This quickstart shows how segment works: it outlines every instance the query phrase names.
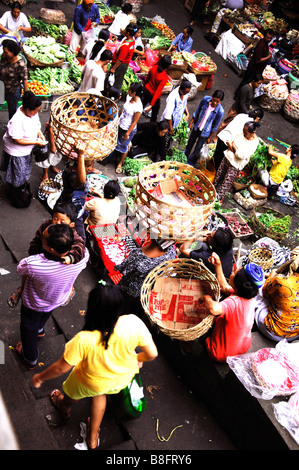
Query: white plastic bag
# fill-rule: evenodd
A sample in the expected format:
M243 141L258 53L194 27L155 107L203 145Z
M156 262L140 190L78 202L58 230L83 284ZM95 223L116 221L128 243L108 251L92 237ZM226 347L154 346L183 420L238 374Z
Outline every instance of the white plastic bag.
M288 402L282 401L276 404L273 404L274 414L277 420L290 434L299 446L299 392L298 392L291 396Z
M208 144L204 144L201 149L199 154L200 158L200 160L208 160L209 158L209 146Z

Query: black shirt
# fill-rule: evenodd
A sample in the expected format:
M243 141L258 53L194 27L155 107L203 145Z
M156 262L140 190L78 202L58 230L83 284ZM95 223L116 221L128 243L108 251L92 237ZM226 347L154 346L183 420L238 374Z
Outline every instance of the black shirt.
M194 259L194 260L198 261L202 260L205 266L214 274L215 274L215 268L212 264L208 262L208 258L211 256L213 251L209 249L203 249L199 250L194 250L190 252L190 258ZM219 256L221 261L222 265L223 272L226 279L230 279L229 278L232 272L233 262L233 251L231 248L226 254Z

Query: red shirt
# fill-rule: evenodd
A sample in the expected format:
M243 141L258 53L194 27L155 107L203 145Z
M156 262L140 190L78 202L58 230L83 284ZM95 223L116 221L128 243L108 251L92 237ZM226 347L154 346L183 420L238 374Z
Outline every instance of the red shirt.
M153 106L160 97L162 93L164 87L169 79L169 78L165 69L161 72L158 71L158 65L156 65L152 67L148 73L145 84L145 88L150 92L153 97L151 102L151 106Z
M122 62L122 63L129 64L130 61L133 55L133 54L135 47L135 40L130 41L126 40L121 43L120 47L116 50L113 56L112 62L114 63L118 60Z
M225 362L227 357L246 353L250 348L252 341L251 331L254 321L254 310L255 298L251 299L246 299L235 295L231 295L221 302L223 309L222 315L215 317L215 321L213 327L211 335L206 340L206 344L207 350L211 358L219 362Z

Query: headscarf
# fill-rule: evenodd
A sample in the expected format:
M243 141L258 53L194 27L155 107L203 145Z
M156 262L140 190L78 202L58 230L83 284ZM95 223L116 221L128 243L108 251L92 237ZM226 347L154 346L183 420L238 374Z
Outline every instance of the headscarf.
M265 279L263 270L260 266L253 263L248 263L244 268L245 272L252 282L259 288L261 288L264 284Z

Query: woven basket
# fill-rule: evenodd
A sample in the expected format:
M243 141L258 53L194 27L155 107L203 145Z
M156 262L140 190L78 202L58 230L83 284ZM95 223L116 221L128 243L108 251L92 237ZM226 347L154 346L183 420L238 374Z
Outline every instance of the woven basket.
M284 104L283 111L285 117L290 118L295 121L299 120L299 101L293 98L292 99L292 94L290 93Z
M26 53L22 47L21 46L22 52L27 60L30 64L31 66L44 67L60 67L63 65L64 59L62 59L56 62L50 63L44 63L32 57L27 54Z
M269 112L279 112L283 107L286 100L285 99L269 97L268 95L264 94L259 97L259 105L264 109Z
M148 165L141 170L138 176L135 195L135 214L141 226L150 230L153 238L161 238L179 240L189 240L199 235L212 211L216 200L216 192L214 186L204 174L191 166L179 162L169 161L163 161ZM184 204L180 203L174 204L165 202L153 194L153 191L159 187L159 183L165 184L171 182L178 182L178 188L188 200L192 204Z
M261 247L257 247L250 251L250 252L248 256L249 257L249 261L255 264L260 265L263 270L267 270L271 268L273 266L274 262L274 258L271 250L267 248Z
M118 117L111 121L111 115L117 114L117 106L114 102L107 98L100 96L84 93L75 92L66 94L58 98L52 103L51 110L51 119L54 137L57 149L64 155L68 157L75 156L74 149L75 144L80 141L86 145L85 150L85 160L102 160L108 156L116 147L118 134ZM97 128L93 129L90 124L95 124ZM109 113L112 109L113 114ZM83 129L85 125L87 129Z
M258 184L250 184L249 188L248 188L251 195L254 199L264 199L268 197L268 193L267 189L263 186ZM255 190L259 190L263 194L261 195L256 194Z
M284 232L277 232L272 229L271 226L267 228L258 218L258 216L265 212L270 210L276 218L282 218L286 215L274 210L267 207L257 207L259 208L254 208L252 214L250 218L250 222L253 227L256 234L258 236L261 238L264 237L269 237L279 242L283 240L287 234L288 230Z
M220 289L219 284L215 276L207 269L203 263L190 259L177 258L172 260L167 261L159 265L148 274L143 283L140 296L141 302L144 310L154 324L166 335L178 340L189 341L196 339L206 333L212 326L214 319L214 315L208 315L202 319L197 324L185 322L182 329L182 323L176 322L174 318L168 319L162 319L152 313L150 306L150 295L158 278L171 278L192 280L198 280L205 293L211 295L214 300L218 301L220 296Z

